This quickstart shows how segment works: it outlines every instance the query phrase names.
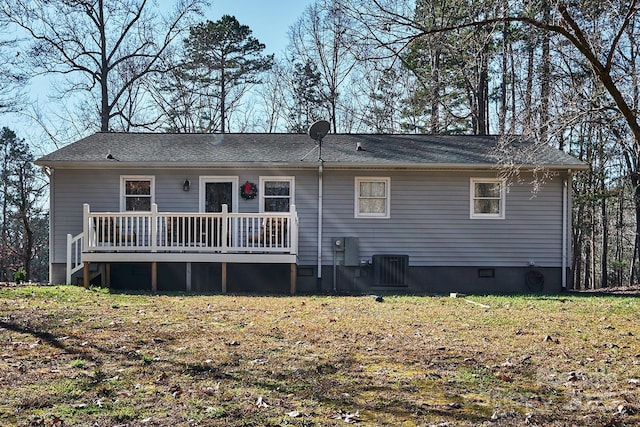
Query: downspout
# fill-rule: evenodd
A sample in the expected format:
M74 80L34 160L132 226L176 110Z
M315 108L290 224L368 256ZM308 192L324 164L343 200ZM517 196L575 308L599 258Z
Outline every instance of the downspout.
M322 273L322 231L323 225L322 221L323 215L323 164L321 159L318 170L318 218L317 225L318 223L317 232L317 290L320 291L321 289Z
M568 243L569 223L569 203L568 182L571 176L571 170L568 170L568 176L563 179L562 200L562 259L561 266L562 270L561 274L562 286L562 290L566 292L567 286L567 276L568 254Z

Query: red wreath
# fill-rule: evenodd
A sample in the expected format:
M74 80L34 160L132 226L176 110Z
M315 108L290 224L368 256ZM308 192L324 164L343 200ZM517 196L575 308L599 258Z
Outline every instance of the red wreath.
M257 194L257 188L255 184L248 181L246 181L241 187L240 189L241 197L245 199L250 200L255 198Z

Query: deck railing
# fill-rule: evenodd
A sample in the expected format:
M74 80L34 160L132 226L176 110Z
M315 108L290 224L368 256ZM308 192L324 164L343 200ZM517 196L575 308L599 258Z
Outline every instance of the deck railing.
M150 212L91 212L89 204L84 204L83 233L86 238L82 239L83 252L105 252L120 251L143 252L188 252L247 253L278 253L297 254L298 238L298 220L295 205L291 206L290 212L284 213L271 212L265 213L229 213L227 205L223 205L221 213L192 213L158 212L157 205L153 204Z
M83 233L73 236L67 233L67 249L66 264L67 262L66 271L66 283L71 283L72 274L83 268L82 258L83 240Z

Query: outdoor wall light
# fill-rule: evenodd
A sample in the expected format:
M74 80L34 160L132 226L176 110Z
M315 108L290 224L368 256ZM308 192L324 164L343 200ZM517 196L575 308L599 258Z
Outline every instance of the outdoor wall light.
M185 179L184 183L183 184L183 191L188 192L190 189L190 183L189 179Z

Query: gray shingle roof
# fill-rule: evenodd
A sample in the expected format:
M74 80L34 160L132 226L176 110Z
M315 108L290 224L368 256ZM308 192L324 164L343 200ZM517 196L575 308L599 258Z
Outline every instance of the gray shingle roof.
M37 160L37 164L51 166L75 165L98 166L106 164L131 165L213 166L230 164L253 165L317 165L319 153L317 143L304 134L172 134L150 133L96 133L44 156ZM388 135L365 134L328 134L322 142L322 158L326 165L345 166L417 166L426 167L449 166L494 166L500 157L497 152L498 138L494 136ZM585 164L561 151L548 146L543 146L524 141L507 144L511 164L583 169ZM357 150L359 144L364 150ZM109 153L114 159L107 159Z

